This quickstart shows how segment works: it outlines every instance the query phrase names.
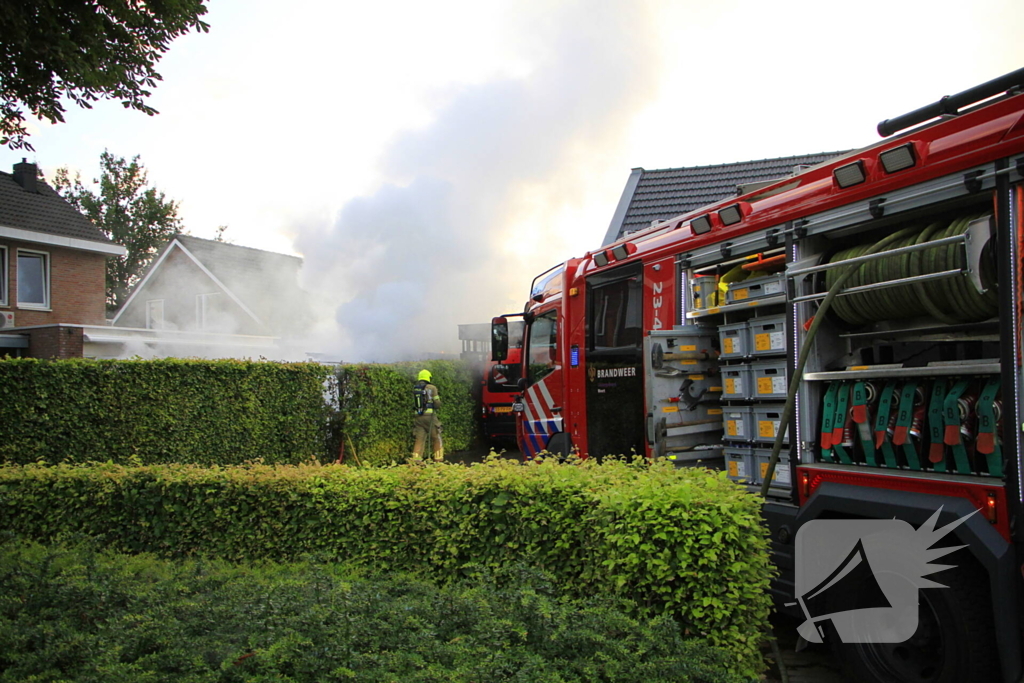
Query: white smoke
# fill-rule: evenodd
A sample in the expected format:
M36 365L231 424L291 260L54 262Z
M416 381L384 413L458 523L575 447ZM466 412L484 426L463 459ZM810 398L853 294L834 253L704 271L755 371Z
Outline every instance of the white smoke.
M644 4L573 2L534 16L522 30L531 68L526 77L504 77L442 93L434 121L424 129L399 135L384 155L381 170L387 182L374 193L347 203L332 221L306 221L299 226L294 248L305 257L303 285L315 293L327 311L311 344L347 360L385 361L458 351L457 324L488 321L493 315L523 308L531 278L544 269L571 256L567 230L588 230L590 249L599 245L619 195L608 196L608 214L601 223L587 226L536 223L539 217L568 216L585 192L594 166L604 163L624 139L632 116L649 102L659 68L656 53L645 39L653 34ZM629 166L616 169L625 180Z

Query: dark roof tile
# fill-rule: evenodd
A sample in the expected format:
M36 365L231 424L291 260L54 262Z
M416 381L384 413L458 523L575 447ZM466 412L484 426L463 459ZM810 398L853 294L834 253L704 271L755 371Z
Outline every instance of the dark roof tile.
M640 175L619 226L612 225L604 243L610 243L625 234L649 227L653 222L666 220L733 196L737 196L737 185L780 179L791 176L796 167L817 165L846 152L821 153L714 165L651 170L639 169Z
M36 180L36 192L26 191L14 178L10 173L0 172L0 226L77 239L106 243L112 243L92 222L67 202L52 188L41 179Z

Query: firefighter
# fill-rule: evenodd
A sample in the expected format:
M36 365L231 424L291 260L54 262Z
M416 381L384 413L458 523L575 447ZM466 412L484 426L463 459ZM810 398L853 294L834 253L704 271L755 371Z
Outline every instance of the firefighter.
M433 460L439 462L443 460L443 449L441 439L441 428L437 411L440 407L440 399L437 387L430 383L432 377L430 371L424 369L419 372L413 391L415 415L413 429L414 440L413 459L417 460L422 458L425 444L432 447Z

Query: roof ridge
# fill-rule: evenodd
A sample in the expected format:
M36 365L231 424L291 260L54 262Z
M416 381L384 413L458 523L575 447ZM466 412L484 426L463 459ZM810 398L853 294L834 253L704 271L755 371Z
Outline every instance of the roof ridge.
M246 246L218 240L199 237L183 233L178 233L171 238L171 241L183 238L190 240L196 240L204 243L238 249L244 249L256 252L300 260L302 260L302 257L289 254Z
M847 153L851 150L838 150L840 151L813 153L780 157L768 158L718 164L712 164L693 166L675 167L659 169L647 169L639 167L645 173L692 170L715 168L722 168L740 166L758 163L787 161L811 157L826 157L830 158Z

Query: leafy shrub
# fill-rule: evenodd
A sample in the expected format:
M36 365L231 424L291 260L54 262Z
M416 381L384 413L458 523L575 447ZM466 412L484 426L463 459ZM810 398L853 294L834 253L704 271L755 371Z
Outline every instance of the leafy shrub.
M608 594L631 601L644 614L670 614L689 630L732 652L731 667L752 676L761 665L757 647L769 613L767 545L756 498L741 491L721 474L660 464L645 467L617 461L578 463L575 467L546 462L525 466L501 459L476 466L406 466L372 469L317 466L201 468L181 466L0 467L0 527L34 539L51 540L67 530L95 537L111 548L132 552L147 551L169 556L207 555L232 560L292 560L306 553L318 553L369 568L422 572L445 581L469 575L475 565L491 570L522 562L551 573L560 587L576 595Z
M207 464L230 464L258 458L270 463L296 463L324 456L327 421L324 386L332 371L321 365L221 360L213 361L176 359L135 361L0 359L0 463L109 461L146 464L168 462Z
M683 638L677 625L668 617L636 618L607 601L564 599L540 573L516 567L498 576L464 580L442 588L407 575L361 576L324 562L279 565L239 566L203 561L166 562L147 555L133 557L97 552L83 545L52 548L10 542L0 548L0 682L35 680L128 682L145 681L203 682L264 681L520 681L534 683L658 681L724 683L735 680L726 674L726 655L696 638Z
M338 372L340 426L348 453L355 447L356 456L365 464L385 464L405 461L412 449L413 398L412 386L419 370L426 368L432 372L432 383L438 387L441 403L439 414L443 429L443 443L447 452L467 449L476 432L477 405L472 395L472 383L477 380L469 364L459 361L425 361L415 363L351 365L342 367Z

